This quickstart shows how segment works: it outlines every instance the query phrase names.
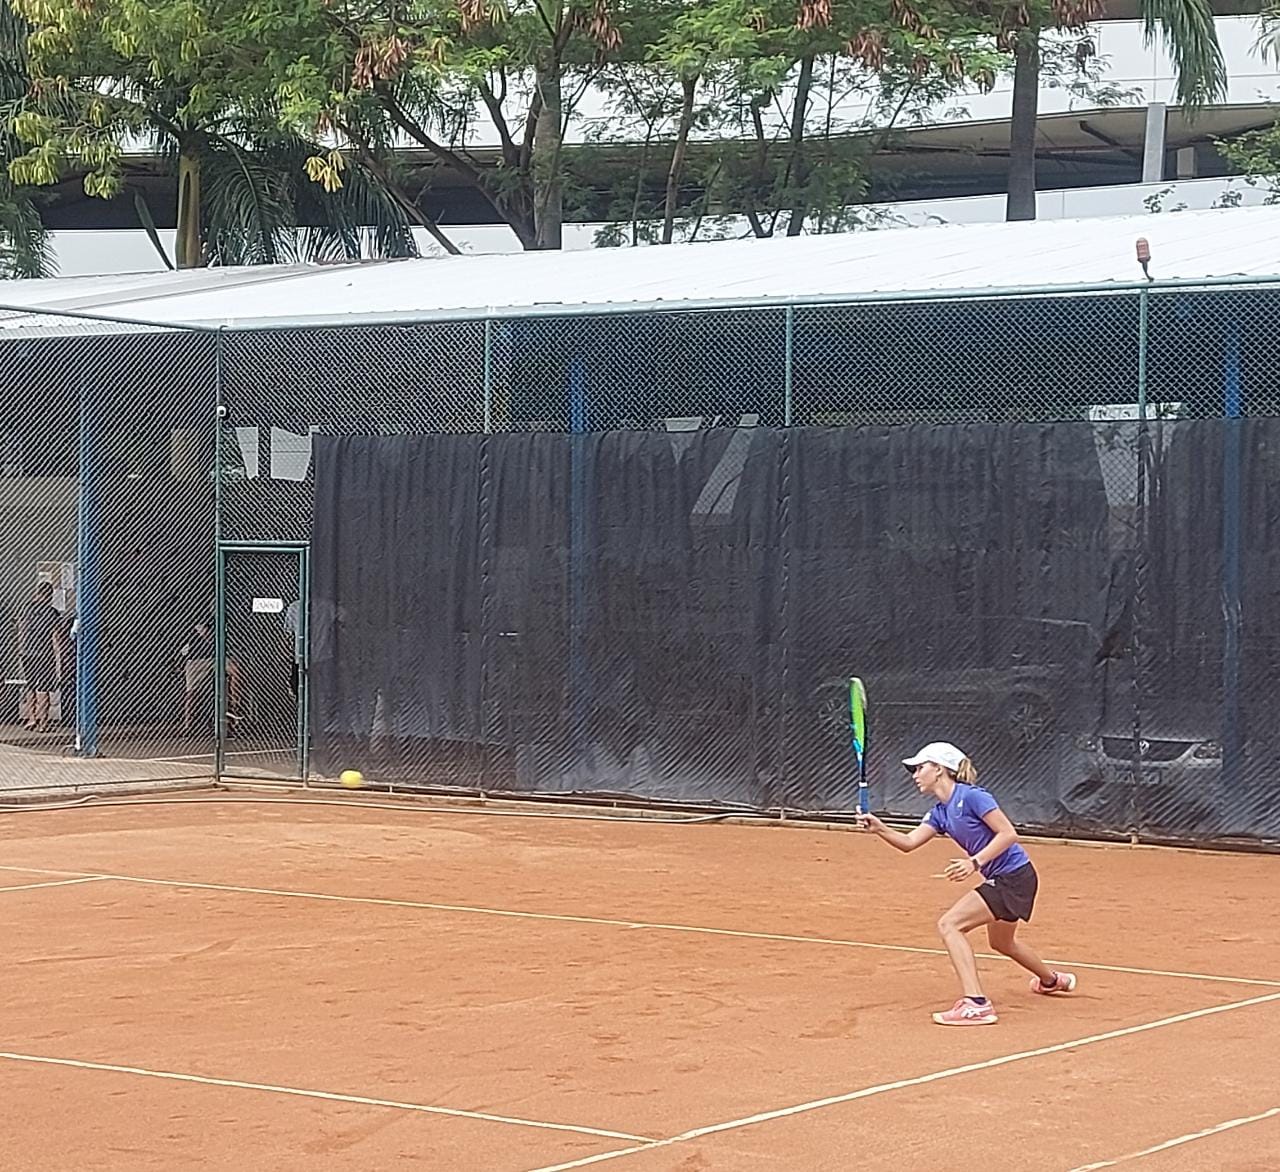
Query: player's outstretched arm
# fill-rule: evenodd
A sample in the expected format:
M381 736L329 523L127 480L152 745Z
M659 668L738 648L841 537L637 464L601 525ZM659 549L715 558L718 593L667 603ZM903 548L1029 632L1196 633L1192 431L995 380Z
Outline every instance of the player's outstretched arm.
M937 836L937 830L927 822L921 824L908 833L903 833L889 828L878 818L871 814L860 814L856 816L859 828L873 833L894 848L905 853L913 851Z

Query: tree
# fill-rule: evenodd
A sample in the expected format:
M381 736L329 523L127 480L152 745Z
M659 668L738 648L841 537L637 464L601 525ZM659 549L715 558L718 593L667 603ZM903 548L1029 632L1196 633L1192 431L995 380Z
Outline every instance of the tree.
M1042 36L1047 29L1081 30L1105 13L1105 0L1033 0L1028 4L984 6L1000 25L1000 45L1013 55L1014 71L1006 216L1007 220L1030 220L1036 217L1036 144ZM1227 93L1227 74L1213 18L1211 0L1140 0L1139 9L1148 46L1160 38L1172 54L1176 75L1176 99L1186 110L1194 112Z
M815 8L789 0L766 4L713 0L677 17L641 64L622 63L605 70L600 83L610 100L611 124L601 139L644 140L637 173L611 207L630 227L630 239L674 240L676 215L683 216L686 239L706 229L721 234L744 230L757 236L846 229L871 217L857 206L864 199L871 156L888 141L896 125L914 120L966 86L990 87L1002 58L978 20L947 6L844 0ZM662 164L666 183L655 207L649 170ZM602 243L622 243L626 227L611 224L597 236Z
M1280 0L1264 0L1260 17L1260 33L1258 45L1265 59L1269 59L1280 63Z
M612 0L457 0L428 9L375 2L356 20L336 19L348 41L345 58L312 68L306 89L312 112L345 131L356 108L369 121L372 97L396 132L471 183L526 248L560 247L565 211L596 178L568 165L564 136L585 94L604 92L632 114L630 131L644 140L642 171L647 171L670 121L671 151L664 158L659 238L675 239L675 220L687 203L687 177L696 131L709 137L743 128L755 141L749 167L718 167L716 186L734 185L733 203L743 196L757 234L802 230L809 210L808 190L830 187L834 171L812 166L806 144L815 73L821 62L828 84L869 86L886 60L900 62L911 89L925 87L930 75L994 79L993 56L973 35L982 22L968 12L958 15L948 0L845 0L814 4L806 0L712 0L695 6L675 0L617 3ZM487 130L498 143L499 166L486 166L475 147L477 135ZM619 194L615 203L640 212L647 184L640 176L629 195ZM771 111L782 102L790 105L780 142L774 143ZM969 36L965 49L988 60L974 67L948 38L954 31Z
M371 170L284 124L275 79L289 57L281 36L316 39L326 31L322 0L262 0L257 4L223 0L198 7L183 0L157 0L145 6L126 0L14 0L31 26L28 48L33 76L28 91L8 125L29 150L8 163L12 182L41 186L78 173L88 195L110 199L124 189L122 158L126 145L144 141L170 163L178 179L176 265L181 268L208 264L246 264L361 255L365 243L378 255L413 255L415 249L404 208ZM134 194L141 221L159 247L151 214L140 192Z
M1266 203L1280 203L1280 121L1269 127L1244 134L1234 139L1218 141L1217 149L1244 177L1244 183L1263 188L1267 191ZM1240 192L1225 192L1222 201L1224 206L1239 203Z
M527 250L561 247L565 190L564 134L569 120L604 60L622 49L626 25L617 24L610 0L457 0L427 10L377 2L358 22L345 22L352 64L313 78L320 106L342 125L353 108L369 109L361 100L371 94L395 130L474 186ZM473 144L476 131L487 123L499 143L500 166L489 169L478 159ZM640 4L628 20L645 22L656 7Z
M1266 203L1280 203L1280 120L1268 127L1243 134L1233 139L1220 140L1217 144L1218 150L1245 178L1245 182L1252 186L1264 186L1268 191ZM1280 0L1264 0L1260 14L1257 47L1264 59L1280 63ZM1222 206L1235 206L1241 199L1239 190L1227 190L1222 197Z
M27 69L26 42L29 29L7 0L0 0L0 150L4 165L0 170L0 275L6 278L50 276L55 268L50 242L39 212L38 193L29 187L16 184L9 178L7 166L10 161L24 153L25 147L12 132L12 119L20 110L30 85Z

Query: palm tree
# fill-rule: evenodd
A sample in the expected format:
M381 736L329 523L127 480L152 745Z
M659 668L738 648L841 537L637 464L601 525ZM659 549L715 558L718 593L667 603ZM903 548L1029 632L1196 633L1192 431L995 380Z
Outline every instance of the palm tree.
M370 169L302 136L234 114L202 125L188 126L171 110L172 104L153 95L142 106L152 148L177 178L176 237L173 264L164 251L142 193L134 193L138 214L165 263L177 268L284 263L303 261L417 256L417 250L404 205Z
M414 210L403 194L389 191L390 174L345 158L327 146L282 129L270 110L232 111L193 125L181 115L187 96L181 89L126 80L84 81L69 87L33 86L28 70L26 47L30 26L13 11L9 0L0 0L0 152L0 275L41 276L53 271L52 254L37 203L39 188L15 184L10 171L43 185L62 177L46 163L33 166L28 146L13 129L25 117L44 116L73 126L83 118L86 102L97 101L110 111L115 127L134 127L178 178L176 249L172 261L162 246L152 211L140 189L131 192L140 223L168 268L418 255L408 217ZM116 196L119 183L92 190L97 195Z
M1270 59L1280 63L1280 0L1264 0L1260 20L1260 34L1258 45L1265 59Z
M177 178L176 235L174 263L165 254L144 198L134 193L139 217L166 264L180 269L210 265L272 264L300 261L416 256L417 250L404 204L372 170L322 144L281 128L269 111L233 111L193 124L182 115L187 96L184 91L115 81L107 91L116 107L145 127L150 147Z
M1045 28L1081 28L1105 14L1105 0L1051 0L1047 7L1041 4L1018 11L1027 17L1005 34L1014 52L1014 73L1006 220L1030 220L1036 217L1035 153L1039 87L1040 37ZM1172 54L1176 75L1176 101L1190 113L1227 94L1227 75L1213 17L1211 0L1139 0L1139 11L1148 45L1159 35ZM1280 0L1266 0L1276 14L1280 14Z
M49 276L56 270L51 245L41 219L33 188L15 185L8 176L8 161L25 153L27 147L11 132L12 118L20 108L29 88L26 53L27 25L13 10L8 0L0 0L0 278Z

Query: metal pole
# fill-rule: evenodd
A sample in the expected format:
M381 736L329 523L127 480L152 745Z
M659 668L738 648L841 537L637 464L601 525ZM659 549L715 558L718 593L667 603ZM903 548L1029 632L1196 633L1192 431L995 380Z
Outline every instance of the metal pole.
M1222 571L1224 630L1223 663L1222 778L1225 794L1238 792L1242 763L1242 733L1240 721L1240 665L1242 618L1241 594L1242 590L1241 548L1242 534L1241 499L1242 491L1243 391L1239 321L1234 318L1227 324L1224 360L1223 519Z
M1145 423L1147 412L1149 324L1149 288L1143 288L1139 294L1139 340L1137 397L1139 421Z
M1143 707L1142 626L1145 617L1147 556L1147 510L1146 505L1149 432L1147 422L1149 324L1149 291L1143 288L1139 293L1139 323L1137 389L1137 489L1135 507L1135 547L1133 553L1133 604L1131 624L1132 716L1132 782L1129 797L1129 832L1132 840L1136 842L1140 831L1138 801L1142 778L1142 711Z
M226 652L225 610L226 606L223 510L223 424L228 410L224 401L224 363L225 329L220 329L215 337L214 484L215 507L214 530L215 609L214 734L214 779L219 782L225 769Z
M485 434L489 434L493 431L492 420L492 318L485 317L484 326L483 383L483 430Z
M226 567L227 553L220 546L216 553L215 611L214 732L214 780L220 781L225 770L226 750L226 647Z
M569 676L571 718L570 741L573 768L579 768L585 764L583 759L588 708L588 678L586 658L587 586L586 582L588 485L587 459L589 407L586 369L582 358L577 358L570 361L568 376L570 439L571 449L569 590L570 595Z
M309 549L302 549L298 555L298 610L294 654L298 670L297 725L297 754L299 778L306 784L309 777L309 636L310 566Z
M794 331L795 309L794 305L787 305L785 316L785 360L784 383L784 426L788 427L792 426L793 395L793 383Z
M99 561L100 495L97 444L93 423L93 397L86 383L81 382L79 399L79 427L77 533L77 635L75 652L76 666L76 724L75 747L78 756L98 757L98 656L100 617L100 566Z

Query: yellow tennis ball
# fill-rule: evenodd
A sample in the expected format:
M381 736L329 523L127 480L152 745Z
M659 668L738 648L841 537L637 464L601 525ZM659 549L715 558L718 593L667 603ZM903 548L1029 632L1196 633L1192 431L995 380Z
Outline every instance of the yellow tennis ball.
M357 788L363 784L363 776L361 771L349 769L342 772L339 779L341 785L347 788Z

